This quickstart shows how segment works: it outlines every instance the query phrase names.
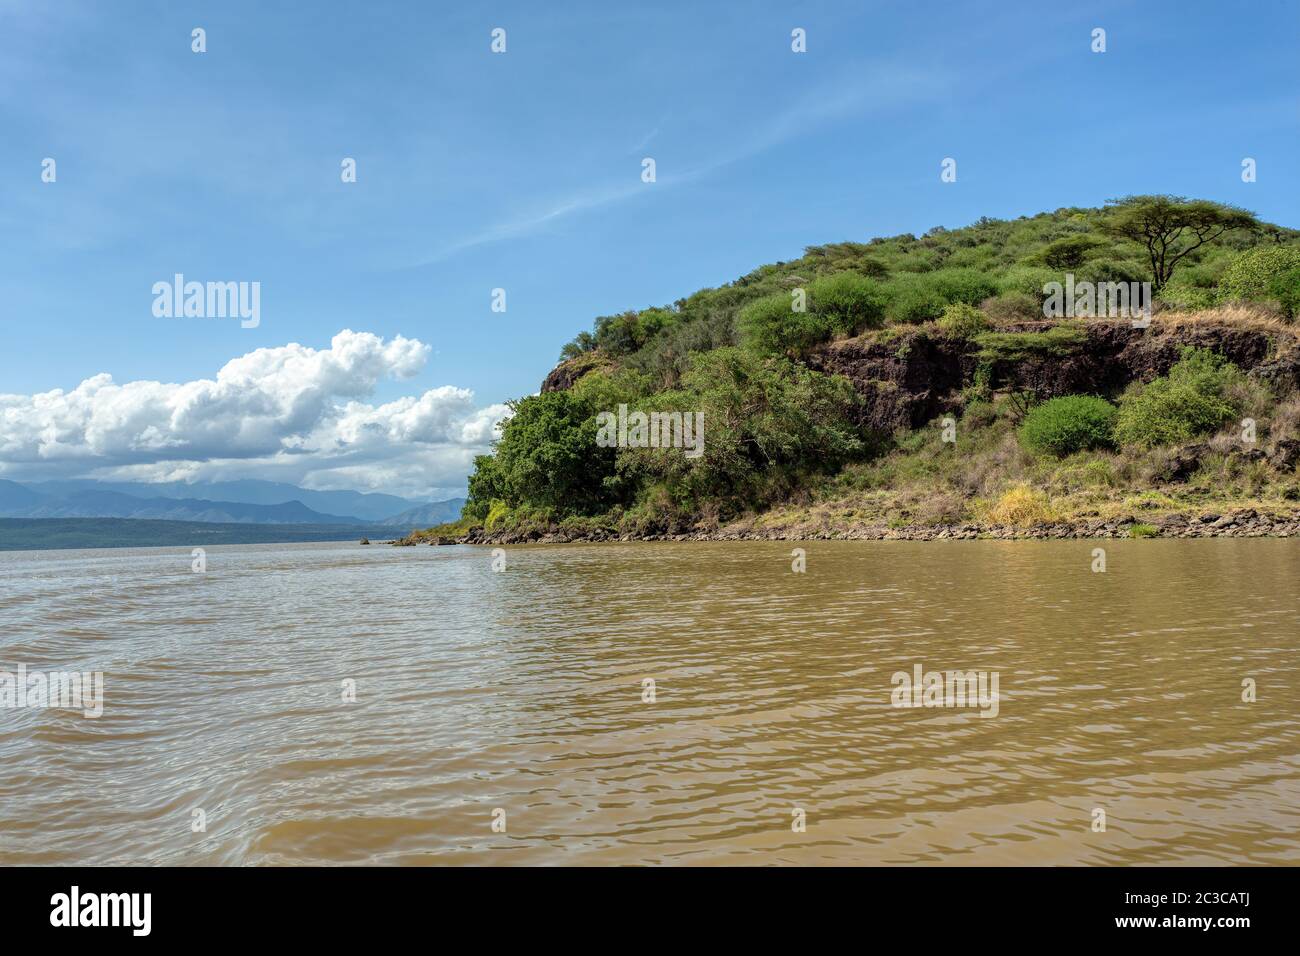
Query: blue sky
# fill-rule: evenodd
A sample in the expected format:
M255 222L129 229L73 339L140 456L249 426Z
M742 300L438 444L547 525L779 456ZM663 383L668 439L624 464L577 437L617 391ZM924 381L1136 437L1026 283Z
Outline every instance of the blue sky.
M0 477L270 477L326 486L432 495L457 489L483 436L483 410L536 389L564 343L599 315L668 302L820 243L964 225L982 216L1011 217L1138 192L1168 192L1238 203L1281 225L1300 226L1300 195L1295 180L1300 104L1294 67L1300 5L1291 2L941 3L534 3L0 2L0 225L6 245L0 273L0 391L13 435L0 434ZM189 279L260 281L261 323L154 317L151 285L180 271ZM293 377L305 356L280 352L218 395L148 389L86 396L48 421L34 396L107 374L114 383L211 381L231 359L295 342L314 354L320 377ZM243 415L257 375L276 376L274 423L204 426L204 440L166 430L207 403ZM341 452L338 418L351 401L353 426L376 440ZM306 411L283 392L295 383L324 397ZM791 53L790 29L806 28L808 53ZM489 52L492 28L507 30L507 53ZM939 163L956 158L958 182L940 183ZM1258 160L1258 182L1240 182L1244 156ZM342 158L357 159L357 183L340 182ZM1092 28L1107 30L1107 53L1090 52ZM658 182L641 183L641 159L656 159ZM56 158L57 182L41 183L42 158ZM207 30L207 53L191 52L192 28ZM376 339L330 346L344 328ZM490 311L491 289L506 289L507 312ZM423 441L421 457L380 448ZM428 347L417 355L391 343L400 336ZM351 361L340 382L319 369Z

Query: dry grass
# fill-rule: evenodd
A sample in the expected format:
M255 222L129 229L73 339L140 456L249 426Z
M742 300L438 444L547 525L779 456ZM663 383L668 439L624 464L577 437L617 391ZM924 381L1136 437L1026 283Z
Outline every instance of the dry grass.
M981 509L983 519L993 525L1029 527L1051 523L1059 518L1046 493L1031 486L1025 481L1012 486L994 503Z
M1234 326L1247 328L1277 336L1280 352L1296 346L1298 329L1294 323L1288 321L1277 311L1259 304L1232 303L1196 312L1182 312L1162 311L1153 318L1153 327L1175 330L1181 328Z

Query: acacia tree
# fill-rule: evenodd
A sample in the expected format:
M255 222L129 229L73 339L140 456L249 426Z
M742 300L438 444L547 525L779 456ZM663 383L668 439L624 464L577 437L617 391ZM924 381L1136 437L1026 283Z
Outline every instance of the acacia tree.
M1102 220L1102 229L1110 235L1141 243L1146 247L1153 274L1153 289L1158 292L1169 280L1177 264L1191 252L1235 229L1258 229L1259 222L1253 213L1240 208L1205 200L1191 200L1181 197L1162 195L1138 195L1108 201L1108 215Z

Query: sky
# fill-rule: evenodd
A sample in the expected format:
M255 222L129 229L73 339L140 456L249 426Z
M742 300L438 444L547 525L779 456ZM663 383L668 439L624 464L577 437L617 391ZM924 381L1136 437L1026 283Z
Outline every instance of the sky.
M461 492L474 455L486 452L507 400L535 392L565 343L599 316L670 302L820 244L966 225L983 216L1007 218L1159 191L1235 203L1281 225L1300 227L1300 84L1295 69L1300 2L1070 2L612 3L252 2L0 0L0 478L255 479L437 498ZM155 316L155 282L259 282L259 320ZM956 159L957 181L940 181L943 159ZM1241 182L1244 157L1257 161L1257 181ZM806 30L806 53L791 50L793 29ZM1094 28L1105 29L1106 52L1092 52ZM356 160L356 182L343 182L343 159ZM193 29L205 30L206 52L193 52ZM642 181L643 159L655 160L655 182ZM505 30L505 53L491 50L495 28ZM505 311L493 311L493 289L505 290Z

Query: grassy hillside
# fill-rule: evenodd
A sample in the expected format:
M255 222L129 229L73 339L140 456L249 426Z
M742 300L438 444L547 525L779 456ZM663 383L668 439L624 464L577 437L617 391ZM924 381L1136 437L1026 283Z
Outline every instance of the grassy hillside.
M860 523L889 527L1018 526L1249 504L1287 510L1300 498L1293 449L1300 437L1295 315L1300 309L1300 232L1259 222L1248 212L1205 201L1131 196L1098 209L1069 208L1011 221L983 219L969 227L809 248L801 259L762 267L726 286L702 290L675 303L601 317L567 346L540 394L517 401L493 455L478 457L462 521L429 534L535 535L544 531L635 535L711 531L728 526L805 526L811 514L838 528ZM704 413L703 452L694 458L679 448L602 447L597 416L622 406L641 411ZM1044 317L1051 283L1151 283L1156 317L1150 328L1137 328L1125 317Z

